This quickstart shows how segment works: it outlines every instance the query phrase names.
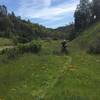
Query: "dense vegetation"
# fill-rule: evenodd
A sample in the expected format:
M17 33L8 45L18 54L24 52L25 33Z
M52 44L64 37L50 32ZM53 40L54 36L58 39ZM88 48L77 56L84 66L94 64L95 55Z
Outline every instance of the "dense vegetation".
M5 56L7 60L8 59L13 59L18 57L19 56L24 54L25 53L35 53L35 54L39 53L40 49L41 51L41 47L40 43L36 42L37 43L31 42L27 44L20 44L14 47L10 48L8 48L1 50L0 54ZM4 59L5 59L5 58L4 57Z
M75 27L74 27L74 23L71 23L70 25L62 26L62 27L59 27L57 29L54 30L61 33L64 33L65 34L64 36L66 37L67 40L73 40L76 37L76 34L75 34ZM62 35L63 36L63 35Z
M75 17L75 30L78 31L76 32L81 31L85 29L95 22L100 21L100 0L92 0L90 3L90 0L80 0L80 4L78 5L74 15Z
M78 5L74 15L75 18L75 31L76 31L76 36L80 35L80 33L82 33L82 31L84 31L85 29L88 29L90 26L92 26L94 23L100 22L100 0L93 0L90 2L90 0L80 0L80 4ZM87 50L88 53L93 53L93 54L100 54L100 36L96 36L97 33L99 34L100 33L100 30L97 31L96 28L93 34L94 34L94 37L96 37L96 39L94 39L94 41L93 41L89 44L87 43L86 44L81 44L81 46L84 46L87 47L88 50ZM88 47L87 47L87 44L88 44ZM88 35L88 33L87 34ZM84 34L84 33L83 34Z

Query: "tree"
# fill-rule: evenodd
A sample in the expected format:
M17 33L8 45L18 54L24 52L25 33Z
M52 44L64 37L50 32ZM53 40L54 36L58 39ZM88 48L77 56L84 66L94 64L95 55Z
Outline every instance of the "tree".
M0 5L0 16L6 16L7 14L7 9L5 5Z
M91 21L91 19L92 13L90 8L90 4L89 0L80 0L80 4L78 5L74 15L75 19L75 27L77 31L83 30L84 29L88 26Z
M94 15L96 18L96 20L100 20L100 0L93 0L93 11Z
M3 36L8 37L9 37L12 27L12 23L10 19L6 16L2 17L0 19L0 32L4 32Z

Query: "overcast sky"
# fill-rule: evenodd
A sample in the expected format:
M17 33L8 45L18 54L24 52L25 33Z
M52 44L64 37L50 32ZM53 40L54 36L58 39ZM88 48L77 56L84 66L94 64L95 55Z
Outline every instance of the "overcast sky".
M73 15L76 8L76 6L79 2L79 0L0 0L0 5L4 4L5 5L6 5L9 10L10 11L14 11L17 16L20 16L25 19L30 19L32 22L41 24L47 27L54 28L65 25L69 23L73 22L74 18Z

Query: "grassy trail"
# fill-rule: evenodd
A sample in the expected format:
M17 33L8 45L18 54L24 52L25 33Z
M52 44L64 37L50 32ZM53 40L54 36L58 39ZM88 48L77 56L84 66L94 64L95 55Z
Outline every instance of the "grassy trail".
M100 56L93 55L89 55L79 49L77 45L70 45L70 51L68 55L61 55L55 54L55 51L59 52L60 48L60 41L40 41L42 44L42 50L39 55L30 54L26 54L19 58L11 61L10 60L6 63L2 64L0 64L0 97L4 99L5 100L100 100L100 72L99 74L100 66Z

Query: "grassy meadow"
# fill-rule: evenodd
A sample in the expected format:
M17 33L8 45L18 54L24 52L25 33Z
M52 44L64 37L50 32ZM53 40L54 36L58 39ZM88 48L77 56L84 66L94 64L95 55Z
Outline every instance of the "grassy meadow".
M38 54L33 54L29 53L22 56L18 58L13 60L9 60L8 59L6 63L1 63L0 66L0 99L3 100L100 100L100 56L98 55L90 55L78 48L77 47L79 46L72 44L75 42L72 42L69 46L69 54L65 55L61 54L60 51L61 41L45 40L38 40L42 45L42 51Z

